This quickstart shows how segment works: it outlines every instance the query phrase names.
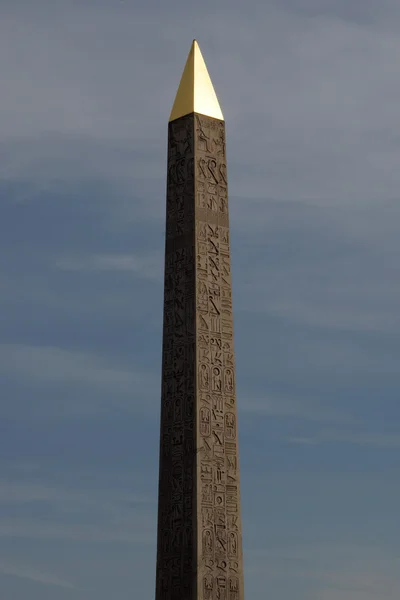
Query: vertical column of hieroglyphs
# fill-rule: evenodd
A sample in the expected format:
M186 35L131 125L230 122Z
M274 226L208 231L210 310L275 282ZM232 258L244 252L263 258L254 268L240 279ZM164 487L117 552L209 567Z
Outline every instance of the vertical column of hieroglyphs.
M179 600L193 598L194 546L194 487L195 441L194 420L195 370L195 268L194 241L194 195L193 114L169 123L167 198L165 264L162 389L160 452L159 500L157 566L156 600Z
M238 449L237 420L233 334L231 274L225 139L225 127L223 121L195 114L196 265L197 377L197 442L199 450L197 463L198 499L198 600L243 600L243 578Z

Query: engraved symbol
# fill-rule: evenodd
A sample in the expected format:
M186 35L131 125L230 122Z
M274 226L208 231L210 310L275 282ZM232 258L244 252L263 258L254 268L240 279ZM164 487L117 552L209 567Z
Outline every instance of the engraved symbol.
M227 562L224 560L219 560L217 564L217 569L218 569L223 572L226 573L227 569Z
M216 346L219 349L221 349L222 345L222 340L220 338L212 337L210 341L210 342L212 346Z
M186 396L185 403L185 420L190 421L193 416L194 404L194 398L192 394L188 394L190 395Z
M198 165L200 170L199 175L203 176L206 180L208 176L206 170L207 164L206 166L206 161L202 158L200 158L198 162Z
M236 481L237 463L237 459L236 455L233 455L227 454L227 464L228 470L227 472L228 482L233 483L237 482Z
M199 328L208 331L209 327L209 326L204 316L200 314L199 317Z
M204 508L203 506L202 511L202 522L203 528L206 528L213 527L213 512L211 508Z
M227 413L225 416L225 431L226 439L230 439L231 440L236 438L236 421L234 413Z
M215 183L209 183L208 186L207 192L210 194L214 195L218 195L218 191L217 186Z
M214 333L219 333L221 329L219 316L210 315L210 317L211 331Z
M209 261L211 273L212 278L214 282L218 282L219 274L219 259L217 256L213 257L214 256L209 255Z
M215 483L218 484L224 483L225 479L225 473L224 469L219 466L217 466L215 470Z
M175 398L175 421L179 422L182 418L182 399L178 397L179 398Z
M224 415L223 406L223 401L222 397L218 396L214 396L213 401L214 399L213 406L213 416L215 421L217 422L218 426L221 426L223 421L223 413Z
M226 550L226 531L225 527L221 526L215 526L216 532L216 552L220 554L225 552Z
M217 162L213 159L209 159L211 160L208 160L207 167L210 174L217 185L218 183L218 178L217 178L215 170L217 166Z
M227 512L233 514L234 513L236 514L238 510L238 490L236 486L232 485L227 485L226 488L227 498L226 496Z
M237 523L238 519L237 515L228 515L228 525L229 529L237 531L238 529L238 525Z
M203 333L199 333L198 338L198 342L200 347L208 347L209 343L209 337L208 335Z
M201 394L200 400L205 403L209 405L211 404L211 399L210 394Z
M180 446L183 442L183 433L181 429L174 428L176 429L173 430L172 441L172 445L176 446Z
M208 363L210 362L210 352L209 348L200 348L199 351L199 359L201 362Z
M226 450L227 454L237 455L236 454L236 450L237 450L235 442L226 442Z
M232 338L233 334L232 329L232 321L229 319L222 319L221 322L221 326L222 334L225 336L223 337Z
M224 133L222 129L219 133L219 138L215 138L213 141L215 146L217 149L217 155L220 156L225 156L225 146Z
M206 464L202 464L201 466L200 473L200 477L202 481L211 481L212 479L212 468L211 466Z
M237 556L238 550L238 546L237 535L234 531L229 534L229 545L228 552L230 556L235 557Z
M212 350L212 355L211 353L212 358L211 359L213 364L215 364L221 366L222 364L222 353L219 351Z
M229 561L229 569L237 573L239 568L239 566L238 562L234 561Z
M203 553L206 555L212 555L213 553L213 534L211 530L205 530L203 534Z
M198 240L198 253L204 255L208 254L207 253L207 246L205 241Z
M219 194L220 198L227 199L227 190L224 186L223 188L220 184L219 189Z
M226 600L226 590L225 585L218 585L216 589L216 600ZM220 579L222 578L218 578L216 579Z
M204 364L200 364L199 367L199 385L200 389L204 391L208 391L209 387L209 375L208 366Z
M221 238L221 242L228 245L229 243L229 232L228 228L223 228Z
M222 273L227 277L231 276L230 275L230 265L229 256L226 256L224 253L222 256Z
M232 366L233 368L234 362L234 357L233 353L225 353L224 356L224 364L227 366Z
M212 484L203 484L202 493L202 503L212 505Z
M207 239L207 234L206 230L207 228L206 224L202 224L198 226L198 239L201 240L206 241Z
M198 195L198 206L201 208L205 208L207 207L207 203L206 196L203 192L199 192Z
M233 391L234 385L234 379L233 370L229 368L226 368L224 374L224 388L226 393L230 393Z
M223 508L216 508L215 511L215 521L216 525L220 525L225 526L225 513Z
M178 161L176 169L177 181L177 183L184 182L185 180L185 170L186 162L185 158L183 158Z
M217 197L215 196L210 195L209 197L208 204L208 208L212 211L213 211L217 212L218 208Z
M216 244L213 240L209 238L208 243L208 252L212 254L218 255L220 253Z
M222 391L221 370L219 367L214 367L212 370L212 390L216 392L220 392Z
M223 446L223 431L213 430L214 441L217 446Z
M227 184L227 177L226 170L226 166L223 162L219 167L219 173L221 177L225 184Z
M203 445L200 450L202 454L201 458L206 461L207 460L211 460L212 456L212 451L211 446L207 440L204 436L203 441Z
M209 436L211 433L211 414L210 409L206 407L202 407L200 410L200 434L203 436Z
M229 588L229 600L239 600L239 583L237 578L236 577L232 577L231 579L230 577Z
M200 120L198 116L196 115L197 126L198 140L199 149L203 149L204 151L208 153L209 152L209 148L208 144L209 138L205 133Z
M208 576L204 577L203 584L204 600L212 600L213 590L213 577L210 575L206 575Z
M211 313L212 312L215 314L220 315L220 311L216 305L216 304L212 296L210 296L209 298L210 304Z
M201 310L207 311L208 309L208 290L206 284L203 282L199 282L198 296L197 300L198 300L197 304L200 311Z

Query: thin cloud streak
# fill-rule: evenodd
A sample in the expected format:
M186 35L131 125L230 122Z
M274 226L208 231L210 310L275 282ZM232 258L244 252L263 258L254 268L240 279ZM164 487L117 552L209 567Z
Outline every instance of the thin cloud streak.
M73 590L77 589L75 585L52 574L44 573L39 570L36 570L28 566L17 564L13 564L0 560L0 575L6 575L28 580L32 582Z
M306 402L302 399L290 399L282 397L276 397L266 394L266 397L257 397L249 396L245 390L240 390L237 395L241 400L239 406L239 411L243 413L248 413L267 418L270 417L292 418L297 417L313 421L320 421L349 422L349 417L344 414L341 414L332 407L310 402Z
M139 384L142 388L152 382L142 373L135 373L131 370L119 368L109 364L101 357L77 351L71 351L54 347L31 346L14 344L0 344L0 371L4 374L15 374L44 383L61 382L79 383L97 387L107 388L124 393L129 393Z
M132 272L144 279L162 281L161 257L157 255L149 255L143 256L133 255L97 255L86 257L65 257L61 258L56 261L56 266L62 270L71 271L105 272L109 271Z
M365 432L349 431L351 432L333 431L322 431L313 436L304 438L298 437L289 437L284 439L287 443L292 444L320 445L336 443L357 445L364 446L371 446L377 448L400 448L400 435L396 435L384 433Z

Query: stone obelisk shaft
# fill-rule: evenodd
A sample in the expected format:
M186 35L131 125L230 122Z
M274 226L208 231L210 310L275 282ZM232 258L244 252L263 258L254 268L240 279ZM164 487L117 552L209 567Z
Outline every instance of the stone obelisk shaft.
M162 386L156 600L244 600L239 468L233 327L228 201L224 120L192 111L169 122L166 228Z

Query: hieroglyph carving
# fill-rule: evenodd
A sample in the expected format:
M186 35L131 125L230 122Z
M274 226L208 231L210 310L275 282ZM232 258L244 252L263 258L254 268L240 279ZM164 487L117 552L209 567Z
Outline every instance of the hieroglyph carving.
M163 344L162 363L162 391L156 600L243 600L243 580L235 369L233 333L231 273L225 135L224 122L194 113L169 123Z
M196 488L195 483L195 377L195 265L194 244L194 192L193 115L169 124L165 265L163 348L162 353L162 388L160 454L157 568L156 600L179 600L190 597L194 570L195 540L193 513Z
M196 289L196 311L197 325L196 348L198 369L197 390L197 443L199 447L197 470L197 480L200 485L198 520L198 528L202 533L198 561L202 571L197 575L203 582L201 600L212 599L243 600L243 578L238 456L234 347L233 340L232 296L226 160L224 123L205 116L195 115L195 181L196 203L195 215Z

